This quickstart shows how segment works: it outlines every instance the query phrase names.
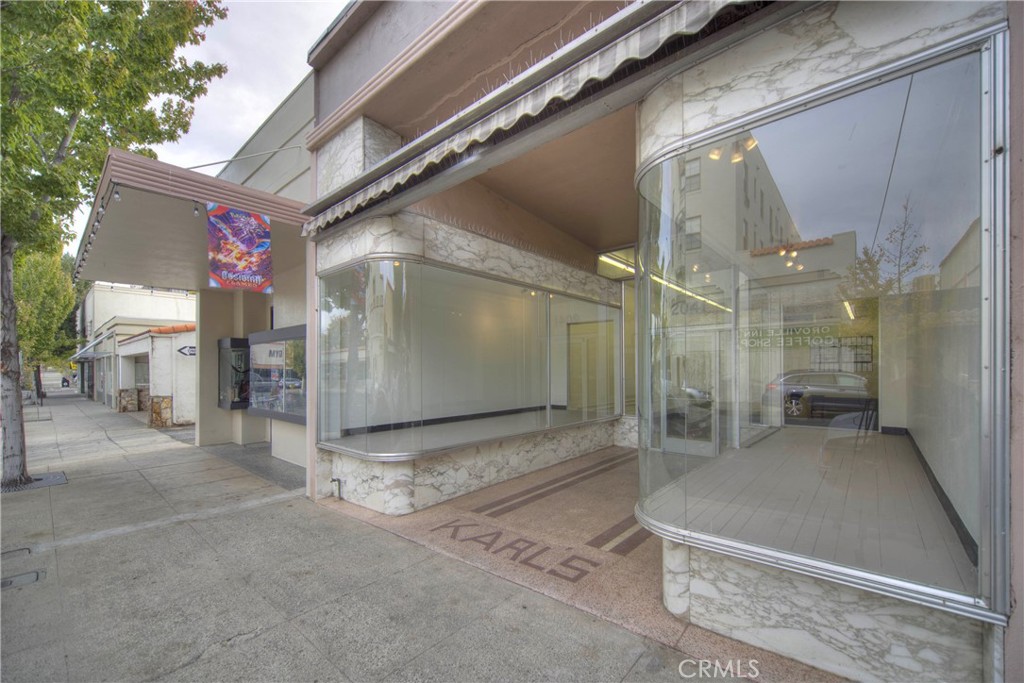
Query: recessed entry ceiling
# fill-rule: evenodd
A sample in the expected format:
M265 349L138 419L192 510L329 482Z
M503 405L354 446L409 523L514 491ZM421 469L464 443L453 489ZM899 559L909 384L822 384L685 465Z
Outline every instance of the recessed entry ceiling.
M198 290L208 288L206 200L268 215L270 219L272 260L275 275L304 265L306 240L299 235L303 217L298 211L299 203L119 150L111 150L100 183L98 196L105 198L102 212L98 201L92 208L86 234L78 252L79 279L178 289Z
M80 278L87 280L98 280L167 288L195 290L208 288L207 233L205 206L188 201L130 188L120 188L121 202L110 202L86 260ZM271 221L272 255L274 271L280 272L303 264L305 240L299 237L299 226L276 225ZM193 215L199 205L199 216Z
M635 170L635 105L631 105L484 173L476 179L492 190L599 252L635 243L637 238L638 202L633 182Z

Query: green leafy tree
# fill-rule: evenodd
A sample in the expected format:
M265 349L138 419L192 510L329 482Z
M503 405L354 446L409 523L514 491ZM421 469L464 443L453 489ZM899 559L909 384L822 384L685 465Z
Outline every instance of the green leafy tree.
M19 320L19 344L24 365L34 369L36 394L41 397L41 368L45 365L63 364L75 350L76 336L68 337L62 328L63 322L75 304L75 291L70 274L62 268L60 253L36 251L16 255L14 270L14 294Z
M72 236L69 229L75 209L88 198L98 180L108 148L115 147L153 156L152 145L178 139L189 127L195 101L206 92L208 81L225 73L225 66L187 60L176 54L179 47L203 41L205 28L227 15L219 0L126 1L96 2L70 0L39 2L0 0L0 177L0 220L4 229L0 238L0 316L0 380L3 397L3 486L27 482L24 433L19 385L18 332L13 286L14 264L16 252L57 252Z
M65 253L61 257L61 268L73 282L75 299L73 308L67 315L61 325L59 334L63 335L63 339L67 340L67 344L59 349L56 358L63 364L69 363L71 358L77 350L78 346L84 341L78 328L78 314L85 296L92 284L90 281L80 280L75 281L73 277L76 261L75 257Z

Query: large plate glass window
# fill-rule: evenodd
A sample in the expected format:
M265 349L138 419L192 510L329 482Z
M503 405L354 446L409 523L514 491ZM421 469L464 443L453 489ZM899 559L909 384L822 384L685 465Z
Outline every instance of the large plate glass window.
M305 324L250 334L249 339L249 380L248 393L249 399L248 414L304 424L306 412L306 381Z
M319 440L321 446L359 455L398 459L500 437L613 417L621 413L618 376L620 328L618 309L538 289L424 264L396 261L371 261L342 270L321 278Z
M642 515L665 527L886 576L972 596L982 595L987 554L988 457L981 431L983 321L982 62L973 52L698 147L654 167L641 178L640 319L648 321L640 349L644 400L649 401L642 443ZM695 190L691 178L699 167L701 181Z

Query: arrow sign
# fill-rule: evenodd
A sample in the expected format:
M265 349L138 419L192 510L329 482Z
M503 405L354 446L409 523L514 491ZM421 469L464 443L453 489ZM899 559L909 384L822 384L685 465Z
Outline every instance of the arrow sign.
M184 346L177 349L178 352L186 356L196 356L196 348L193 344L193 346Z

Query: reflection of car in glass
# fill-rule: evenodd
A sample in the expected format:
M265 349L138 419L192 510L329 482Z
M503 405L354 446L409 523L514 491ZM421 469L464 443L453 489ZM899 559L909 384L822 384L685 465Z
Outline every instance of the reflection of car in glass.
M286 389L301 389L302 385L302 377L294 370L289 368L284 370L284 375L279 382L281 386Z
M782 405L785 415L791 417L807 417L817 414L835 414L863 410L871 398L867 388L867 379L854 373L835 371L791 370L779 375L768 384L762 397L762 406Z
M272 371L268 368L251 368L250 373L250 393L253 399L271 394L278 385L278 383L273 377Z
M687 386L668 386L666 390L666 421L668 433L673 436L692 438L705 438L711 433L713 401L710 391Z

